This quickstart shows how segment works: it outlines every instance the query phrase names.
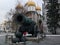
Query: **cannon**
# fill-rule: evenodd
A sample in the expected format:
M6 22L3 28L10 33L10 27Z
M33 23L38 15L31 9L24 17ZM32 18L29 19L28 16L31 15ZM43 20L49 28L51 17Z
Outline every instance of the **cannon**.
M24 32L29 32L27 33L32 34L32 37L37 37L38 30L38 26L36 24L36 22L35 22L31 19L27 17L23 14L18 14L20 13L16 14L15 13L13 20L14 22L22 26L19 27L19 28L15 33L16 38L14 39L12 39L13 44L14 43L19 42L24 42L28 40L23 36ZM18 41L18 39L19 39L19 40Z

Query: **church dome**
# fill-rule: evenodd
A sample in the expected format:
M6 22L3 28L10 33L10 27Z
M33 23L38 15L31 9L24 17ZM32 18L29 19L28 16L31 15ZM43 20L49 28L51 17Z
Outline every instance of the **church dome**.
M24 7L20 4L19 3L16 7L16 9L19 9Z
M35 2L31 1L28 1L26 4L29 6L35 6Z
M40 6L36 6L36 10L40 10L41 12L41 7Z

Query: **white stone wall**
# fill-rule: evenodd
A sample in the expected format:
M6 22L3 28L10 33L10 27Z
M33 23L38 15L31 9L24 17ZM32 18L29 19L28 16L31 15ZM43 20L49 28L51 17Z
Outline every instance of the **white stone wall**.
M37 24L38 17L36 13L32 13L32 20L36 22Z
M38 12L36 13L41 14L41 11L39 10L36 11Z
M2 25L0 25L0 30L5 30L3 28L5 27Z
M60 3L60 0L58 0L58 3Z

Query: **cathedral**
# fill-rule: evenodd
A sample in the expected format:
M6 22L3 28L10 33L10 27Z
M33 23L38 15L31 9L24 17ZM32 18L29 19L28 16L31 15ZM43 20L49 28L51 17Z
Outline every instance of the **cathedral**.
M35 4L37 3L33 2L35 1L29 0L28 1L24 6L20 3L18 3L16 7L15 6L16 12L17 12L25 14L27 17L33 20L37 23L40 18L41 20L40 16L41 18L41 7Z

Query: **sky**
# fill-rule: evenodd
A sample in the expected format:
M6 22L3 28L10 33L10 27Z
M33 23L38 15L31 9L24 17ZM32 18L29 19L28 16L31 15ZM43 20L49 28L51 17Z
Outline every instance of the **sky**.
M19 2L23 5L29 0L0 0L0 23L1 23L7 18L5 18L8 11L9 13L10 9L14 9L18 1L21 1ZM43 1L41 0L32 0L42 8L42 5Z

